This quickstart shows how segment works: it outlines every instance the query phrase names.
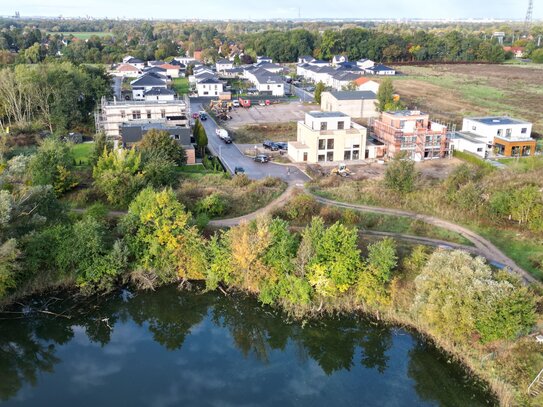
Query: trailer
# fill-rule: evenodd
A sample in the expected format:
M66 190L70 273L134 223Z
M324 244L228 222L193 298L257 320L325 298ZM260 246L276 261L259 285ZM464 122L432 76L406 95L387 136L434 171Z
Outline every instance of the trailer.
M239 102L241 107L247 108L251 107L251 100L247 99L239 98Z

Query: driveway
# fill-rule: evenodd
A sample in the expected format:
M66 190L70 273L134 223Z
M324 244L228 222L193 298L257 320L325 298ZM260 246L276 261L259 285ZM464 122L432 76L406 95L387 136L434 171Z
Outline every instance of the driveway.
M303 184L311 179L295 166L270 163L263 164L254 162L252 158L244 156L235 144L226 144L216 135L215 130L219 127L213 119L209 116L208 120L202 122L207 134L208 140L208 147L211 152L220 158L229 173L233 173L236 166L240 166L244 168L247 176L251 179L261 179L267 177L275 177L283 180L290 184ZM203 110L201 103L191 101L191 112L197 112Z

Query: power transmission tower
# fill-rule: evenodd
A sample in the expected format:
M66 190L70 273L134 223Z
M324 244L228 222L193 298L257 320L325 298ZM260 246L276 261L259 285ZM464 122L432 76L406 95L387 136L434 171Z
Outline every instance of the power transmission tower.
M533 6L533 0L529 0L528 10L527 11L524 26L524 30L527 36L529 35L529 33L531 26L532 22Z

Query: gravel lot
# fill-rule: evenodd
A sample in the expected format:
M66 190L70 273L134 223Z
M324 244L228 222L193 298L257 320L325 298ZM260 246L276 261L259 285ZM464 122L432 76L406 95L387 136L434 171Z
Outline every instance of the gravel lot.
M247 109L241 107L232 109L231 113L232 119L227 122L227 126L231 128L236 129L248 124L269 123L288 122L302 120L306 112L313 110L320 110L319 105L304 105L297 102L291 103L283 103L267 106L253 106Z

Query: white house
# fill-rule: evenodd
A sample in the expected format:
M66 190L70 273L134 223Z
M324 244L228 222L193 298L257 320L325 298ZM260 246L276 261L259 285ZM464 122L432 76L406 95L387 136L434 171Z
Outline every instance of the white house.
M342 55L334 55L332 59L332 65L335 66L345 62L348 62L348 58L346 56Z
M117 66L112 70L110 72L111 75L119 77L130 77L134 78L138 77L141 73L140 69L139 69L132 65L123 63Z
M234 66L233 62L227 59L221 59L216 62L216 71L221 73L227 70L233 69Z
M180 63L186 66L190 64L194 64L198 61L194 58L190 57L183 57L179 56L181 57L176 57L173 59L177 61Z
M316 60L314 57L306 55L307 56L302 56L298 57L298 64L308 64Z
M131 86L133 95L133 100L145 100L145 92L149 91L153 88L161 88L166 89L167 85L166 80L161 78L156 75L148 73L141 76L135 80L131 82Z
M370 118L379 116L376 106L376 93L369 91L340 91L336 92L323 92L321 96L321 110L327 112L341 112L353 118Z
M283 80L278 76L264 69L260 68L252 68L244 70L244 77L253 83L253 84L260 94L266 95L277 96L279 97L284 96L285 92Z
M382 64L378 64L366 69L365 70L366 73L374 75L380 75L385 76L394 75L396 74L396 70Z
M160 68L165 69L165 74L171 78L179 78L180 76L180 66L166 63L166 64L159 65Z
M129 56L128 56L124 58L123 59L123 63L131 65L140 70L141 70L145 67L145 63L143 60Z
M464 118L461 132L457 132L456 136L453 140L453 144L455 148L463 151L468 151L484 157L494 154L507 157L514 156L527 156L535 154L536 140L531 139L532 123L526 121L503 116L495 116L493 117L472 117Z
M284 68L282 66L272 63L263 61L255 64L256 67L267 71L274 74L279 74L283 72Z
M273 59L271 57L265 56L257 56L257 63L264 62L271 63L269 64L273 63Z
M224 92L224 83L215 78L206 78L196 83L196 89L199 97L217 96Z
M364 77L361 76L354 81L354 85L356 86L356 90L361 91L370 91L376 93L378 92L379 87L379 83L372 80L368 78Z
M163 88L152 88L149 90L144 92L144 101L171 101L175 99L176 94L174 90Z
M365 70L374 66L375 65L374 61L373 61L369 59L361 59L357 61L357 66Z

